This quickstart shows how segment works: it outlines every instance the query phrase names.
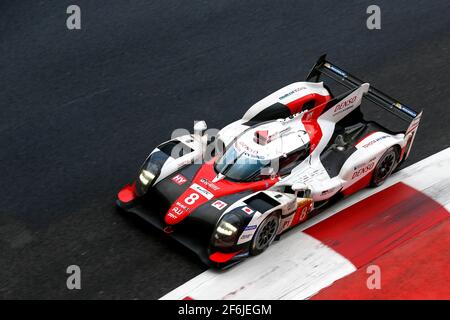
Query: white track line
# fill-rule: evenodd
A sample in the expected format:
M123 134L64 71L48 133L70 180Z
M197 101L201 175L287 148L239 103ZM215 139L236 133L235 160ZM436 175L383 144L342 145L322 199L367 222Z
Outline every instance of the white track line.
M330 285L336 280L356 270L352 263L324 245L319 241L301 232L291 232L280 241L275 243L263 254L248 260L226 271L208 270L162 298L163 299L181 299L188 296L198 299L269 299L275 297L279 299L291 299L299 296L307 298L317 292L317 287L325 287Z
M188 296L194 299L306 299L320 290L356 270L355 266L345 258L315 239L300 231L318 223L344 209L400 181L423 192L441 204L448 210L450 209L450 193L446 187L450 187L450 147L440 152L396 173L381 187L374 189L365 189L336 204L314 218L284 235L265 252L259 256L250 258L227 271L208 270L165 295L161 299L182 299Z

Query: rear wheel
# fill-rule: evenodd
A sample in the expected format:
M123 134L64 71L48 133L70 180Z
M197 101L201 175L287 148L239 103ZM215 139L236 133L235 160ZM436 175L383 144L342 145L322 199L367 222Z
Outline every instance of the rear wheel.
M261 223L256 232L252 240L250 251L251 255L258 255L264 251L268 248L275 238L278 230L279 222L279 217L277 213L272 213Z
M391 147L382 155L375 168L373 172L371 184L372 187L376 187L382 185L385 181L391 174L395 168L396 164L398 160L398 155L397 151L395 147Z

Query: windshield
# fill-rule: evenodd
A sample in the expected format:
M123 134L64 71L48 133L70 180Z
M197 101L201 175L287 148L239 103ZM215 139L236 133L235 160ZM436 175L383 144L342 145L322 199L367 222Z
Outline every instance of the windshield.
M262 173L265 173L263 169L266 169L270 167L270 160L265 160L252 158L248 156L245 152L238 152L234 147L230 147L224 154L224 155L217 160L215 166L215 170L219 173L223 174L228 178L233 180L244 181L252 181L259 180L268 176Z

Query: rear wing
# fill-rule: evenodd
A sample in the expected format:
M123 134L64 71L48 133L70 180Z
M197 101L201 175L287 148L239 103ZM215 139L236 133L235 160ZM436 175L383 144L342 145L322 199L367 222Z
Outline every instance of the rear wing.
M326 56L324 53L317 61L306 78L306 81L310 81L319 82L322 74L334 80L340 84L351 90L353 90L361 86L365 82L352 75L346 71L332 63L326 60ZM368 100L388 111L406 122L410 123L421 114L399 102L395 99L375 88L370 85L368 92L363 96Z

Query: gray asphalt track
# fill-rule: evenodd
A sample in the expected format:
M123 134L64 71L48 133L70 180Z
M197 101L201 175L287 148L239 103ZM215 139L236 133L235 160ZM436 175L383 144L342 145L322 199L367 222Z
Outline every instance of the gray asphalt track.
M157 298L206 269L194 256L138 220L126 217L115 209L114 198L121 186L135 177L138 167L149 151L158 143L169 138L174 128L191 128L194 120L205 119L211 128L218 128L240 117L249 105L273 91L289 83L303 79L318 56L326 51L333 61L411 106L425 111L409 164L449 146L450 24L448 0L419 2L405 1L376 1L382 11L382 30L370 31L366 28L366 9L373 1L227 0L202 1L158 0L35 1L27 0L15 1L1 0L0 8L0 298L119 298L132 299ZM74 2L82 9L82 31L69 31L66 27L66 7ZM82 290L66 290L66 267L72 264L80 265L82 272Z

